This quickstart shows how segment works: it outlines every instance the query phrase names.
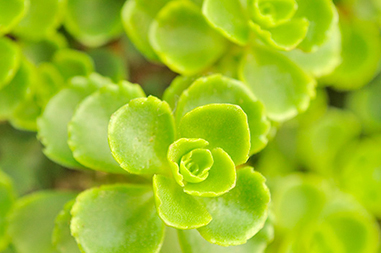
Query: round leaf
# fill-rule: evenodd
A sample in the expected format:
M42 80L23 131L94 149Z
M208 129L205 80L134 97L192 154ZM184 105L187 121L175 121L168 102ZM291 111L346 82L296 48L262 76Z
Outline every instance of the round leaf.
M64 16L65 4L65 0L33 0L29 2L29 7L25 15L22 19L13 30L14 34L19 37L31 40L40 40L45 38L53 34L60 25Z
M93 61L89 56L82 52L70 49L63 49L56 52L54 56L52 61L66 81L75 76L87 76L94 71L94 65Z
M209 171L209 175L204 181L197 183L187 183L184 187L184 192L194 196L210 197L214 197L219 196L231 190L235 186L236 182L236 177L235 164L226 152L220 148L215 148L212 152L214 162L213 165Z
M169 0L157 0L153 1L145 0L129 0L124 4L122 11L122 19L125 31L127 32L128 36L134 44L144 56L153 61L159 61L158 57L154 51L149 41L149 30L150 26L157 14L165 4L169 2Z
M127 82L121 82L119 85L111 84L104 86L94 93L87 97L78 105L68 126L68 130L69 136L68 143L73 153L74 158L86 167L96 170L108 172L121 173L125 172L113 158L109 146L107 137L108 129L108 125L111 115L122 106L128 103L131 99L145 96L139 85L133 85Z
M270 126L270 124L266 118L263 106L243 83L233 79L227 78L217 74L197 79L186 91L182 93L176 105L176 117L177 123L188 112L199 106L206 105L212 103L227 103L239 105L247 116L248 123L250 128L250 136L251 140L250 155L258 152L266 146L267 142L267 136Z
M187 1L173 1L169 3L160 11L151 25L149 37L151 45L162 61L171 69L176 72L187 75L192 75L204 70L215 62L222 54L225 50L226 46L226 42L224 38L209 26L198 7L192 3Z
M59 253L81 253L76 242L70 231L70 224L72 216L71 216L70 212L76 200L72 200L65 204L64 208L57 216L55 220L55 225L52 236L52 241L54 246Z
M163 175L156 174L153 178L153 186L157 211L160 217L165 223L166 225L180 229L193 229L207 225L212 219L212 218L204 206L199 203L194 197L185 193L181 187L172 179Z
M82 168L83 166L76 161L67 143L68 135L68 131L67 127L74 113L77 106L84 98L92 93L102 86L111 82L93 73L89 78L82 77L78 77L71 79L70 87L63 89L52 98L46 106L44 111L37 121L38 127L38 136L45 147L43 151L45 155L57 163L70 168Z
M9 39L4 37L0 37L0 56L1 54L0 63L0 90L10 82L10 81L15 75L19 67L21 57L21 53L19 48L18 48L16 44Z
M223 246L241 245L245 243L262 229L267 218L268 205L270 200L270 193L265 183L265 178L257 172L254 172L252 167L247 167L237 171L237 182L235 188L222 196L211 198L198 198L206 207L214 219L207 225L198 229L201 235L209 242Z
M205 0L203 3L202 10L203 14L211 25L219 31L226 37L236 43L243 45L248 42L250 29L248 23L249 23L248 19L245 14L244 8L239 0Z
M28 9L28 5L29 1L27 0L1 0L0 2L0 6L2 6L0 13L0 35L8 33L21 19L25 14L26 10Z
M146 186L130 185L111 185L91 189L84 192L79 195L71 211L72 216L71 225L71 231L77 242L82 252L91 253L103 253L107 252L122 253L128 252L141 253L158 252L164 239L164 230L165 226L158 216L155 209L153 198L152 189Z
M251 89L253 92L264 105L269 118L275 121L283 121L294 117L300 112L304 111L308 108L310 100L315 94L315 86L316 82L294 63L286 57L277 52L266 49L262 47L255 48L243 58L239 71L240 77Z
M114 113L111 118L108 129L109 144L113 155L122 168L133 174L142 174L167 173L168 167L168 163L166 156L169 145L173 142L175 137L174 120L169 106L166 102L162 101L157 98L151 96L147 98L140 98L134 99Z
M122 25L120 19L120 12L125 0L94 0L90 1L86 0L67 0L67 7L65 19L65 27L70 34L71 34L82 43L91 47L98 47L120 35L122 31Z
M52 234L54 227L54 222L55 218L63 207L66 202L75 197L75 194L66 192L38 192L24 197L16 202L15 207L9 218L9 225L8 232L18 253L51 253L55 252L54 247L51 241Z
M228 104L210 104L208 105L198 107L189 112L183 117L181 119L179 126L179 133L181 137L188 138L200 138L208 141L210 145L210 149L217 148L221 148L226 152L227 152L236 165L242 164L247 161L250 148L250 133L246 115L239 106Z

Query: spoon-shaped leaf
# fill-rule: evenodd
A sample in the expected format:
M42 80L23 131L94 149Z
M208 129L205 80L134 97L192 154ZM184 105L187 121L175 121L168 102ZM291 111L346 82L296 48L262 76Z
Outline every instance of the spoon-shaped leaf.
M110 185L87 190L79 195L71 211L72 216L71 225L71 233L75 238L82 252L91 253L103 253L107 252L122 253L130 252L139 253L151 253L158 252L163 241L165 226L156 213L154 201L151 187L140 185Z
M9 83L16 73L19 67L21 59L21 52L17 45L9 39L4 37L0 37L0 56L1 54L0 63L0 90Z
M27 0L1 0L0 2L0 6L2 7L0 11L0 35L5 34L12 30L13 28L23 17L28 8L28 5L29 1Z

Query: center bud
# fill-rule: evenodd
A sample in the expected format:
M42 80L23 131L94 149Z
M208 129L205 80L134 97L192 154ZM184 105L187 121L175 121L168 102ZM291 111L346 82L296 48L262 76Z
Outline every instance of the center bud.
M213 157L211 153L208 149L201 148L197 148L182 156L180 163L180 172L184 178L186 182L194 183L198 183L204 181L208 177L210 168L211 168L214 162Z

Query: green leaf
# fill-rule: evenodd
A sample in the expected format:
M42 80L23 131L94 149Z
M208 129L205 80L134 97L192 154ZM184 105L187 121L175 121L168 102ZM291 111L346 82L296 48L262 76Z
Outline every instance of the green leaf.
M341 64L341 37L340 30L338 24L334 26L330 36L325 43L320 46L316 51L312 52L304 52L300 49L296 49L288 52L281 52L287 56L306 72L311 74L316 77L321 77L329 74L334 71L337 66Z
M83 44L90 47L98 47L103 45L122 34L122 25L120 19L120 12L125 0L94 0L90 1L84 0L67 0L67 7L65 19L65 27L67 31Z
M342 63L328 76L322 79L323 84L329 85L338 90L353 90L358 89L369 83L372 79L379 71L378 67L381 54L381 40L379 34L379 30L375 23L367 21L354 20L350 22L343 19L340 25L342 36Z
M202 182L208 178L210 170L214 163L214 160L211 152L207 149L198 148L194 149L181 157L179 167L181 175L183 176L185 181L193 185ZM233 165L234 168L234 162Z
M208 172L207 178L201 182L195 183L189 181L184 187L184 192L194 196L209 197L216 197L222 195L231 190L235 186L236 182L236 176L235 165L231 158L225 151L220 148L215 148L217 149L212 150L212 154L214 162L212 166Z
M203 3L202 10L203 14L211 25L223 35L234 42L239 44L244 45L248 42L250 29L248 24L249 20L245 12L244 7L239 0L205 0Z
M356 114L361 121L363 129L366 133L376 133L380 132L381 128L381 103L379 103L379 99L381 95L381 77L378 77L368 85L362 89L351 92L348 96L346 103L346 107L347 107Z
M175 180L180 186L184 186L184 179L179 167L182 157L193 150L193 149L197 149L206 147L206 146L210 144L206 141L202 139L192 139L182 138L177 140L169 146L167 156L171 170Z
M299 17L308 19L309 24L308 31L304 40L298 47L304 51L311 52L316 51L324 42L328 40L330 35L332 31L332 27L338 22L338 16L337 11L332 1L333 0L311 0L307 1L303 0L297 0L298 8L295 17Z
M38 85L35 85L35 90L38 100L39 105L44 108L51 98L59 91L66 86L64 79L57 68L52 63L48 62L44 62L38 65L38 75L39 79L38 81Z
M64 16L65 5L65 1L61 0L31 0L29 6L29 7L25 15L13 30L13 33L18 37L36 41L46 38L55 33L56 29L60 26Z
M107 134L108 132L108 125L110 118L113 113L132 99L145 96L140 86L129 83L125 81L118 85L112 84L107 85L101 88L97 91L84 99L77 107L68 126L68 130L69 136L68 143L73 153L74 158L79 162L85 166L92 169L101 171L119 173L125 173L126 171L122 169L112 156L108 142Z
M352 152L348 152L345 156L345 163L341 168L341 172L339 178L342 189L356 197L358 201L374 215L379 218L381 215L381 184L380 180L381 170L381 163L379 159L381 152L381 137L378 135L361 140L352 147Z
M268 204L270 200L270 194L265 182L265 178L257 172L254 172L252 167L247 167L237 171L237 180L236 187L227 193L221 196L212 198L199 198L199 201L205 204L207 209L214 219L207 225L198 229L201 235L209 242L223 246L239 245L245 243L262 229L267 218Z
M239 105L247 116L248 123L250 128L250 136L251 140L250 155L258 152L266 146L267 142L267 136L270 126L270 124L265 115L263 106L252 93L243 83L233 79L227 78L217 74L197 79L181 96L176 105L176 117L177 123L187 113L197 107L213 103L227 103Z
M154 1L144 0L129 0L124 4L122 11L122 19L124 28L129 37L134 44L144 56L153 61L159 61L158 57L154 51L149 41L149 30L150 26L157 14L165 4L169 2L169 0L158 0Z
M55 225L52 236L52 242L56 250L60 253L81 253L76 242L70 231L70 224L72 216L71 216L70 212L76 200L72 200L67 202L64 207L61 211L57 216L55 220Z
M66 202L75 197L75 193L46 191L28 195L17 201L13 210L9 218L9 225L8 232L18 253L55 253L54 247L51 241L52 234L54 227L54 222L55 218Z
M257 234L250 239L246 243L242 245L225 247L210 243L201 236L197 230L178 230L178 235L181 247L184 253L214 252L215 253L264 253L268 243L272 240L273 236L273 228L270 222L266 221L264 228L260 230Z
M10 211L15 201L15 194L11 180L7 175L0 170L0 207L1 205L0 212L0 250L1 252L7 247L9 242L9 238L6 232L7 230L7 216L11 213L8 211Z
M163 95L163 100L167 102L173 110L177 109L177 107L178 101L181 95L185 90L189 88L189 87L197 78L197 77L177 76L166 89Z
M280 233L289 234L297 234L302 231L311 229L320 215L327 201L326 191L327 189L325 182L318 177L309 175L304 176L302 175L290 175L285 177L279 182L277 182L277 187L272 191L273 195L272 194L274 208L273 208L275 216L277 220L277 225Z
M5 37L0 37L0 56L1 54L0 63L0 90L10 82L15 75L19 67L21 59L21 52L17 45L9 39Z
M183 253L180 247L179 241L177 233L178 230L170 227L166 227L166 232L163 244L161 248L160 253Z
M322 118L311 125L301 130L300 131L297 137L298 143L298 154L302 163L308 168L318 172L322 174L331 176L335 175L338 171L337 165L335 163L337 154L343 150L351 141L359 137L361 131L361 127L356 117L351 112L332 108L331 107Z
M43 62L47 62L52 60L54 53L58 50L67 47L68 43L63 35L59 33L56 33L42 40L38 41L33 41L23 40L19 42L21 48L24 55L31 61L35 64L39 64Z
M123 59L124 58L117 53L105 48L101 48L97 49L88 52L89 56L93 59L95 66L95 71L100 74L107 77L111 78L114 82L118 82L127 78L128 76L127 65L127 61Z
M84 192L79 195L71 211L72 216L71 229L72 234L75 238L82 252L91 253L100 253L111 252L118 253L133 252L139 253L158 252L163 241L165 226L158 216L155 209L151 187L134 185L111 185L91 189Z
M209 26L198 7L193 3L186 1L173 1L169 3L160 11L151 25L149 33L150 42L153 48L162 61L171 69L176 72L186 75L190 75L198 73L204 70L213 64L222 54L225 50L226 46L226 42L224 38Z
M23 17L28 8L28 3L30 3L26 0L1 0L0 2L0 6L2 6L2 8L0 14L0 35L2 35L10 32L14 27Z
M287 22L292 19L298 8L298 4L296 0L248 0L248 7L250 11L251 17L253 21L261 26L269 28L270 27L275 27Z
M236 165L244 164L247 161L250 148L250 133L246 115L239 106L228 104L211 104L198 107L189 112L182 117L179 126L179 135L184 138L202 138L210 143L209 149L217 148L221 148L226 152L227 152Z
M37 121L38 127L38 137L44 145L44 154L57 163L70 168L82 168L83 166L76 161L67 143L68 133L67 127L79 103L86 97L104 85L111 83L112 82L96 74L92 74L88 78L82 77L76 77L71 79L70 86L62 90L53 97L46 106L44 111Z
M308 20L304 18L294 19L274 27L264 28L254 22L250 22L250 26L255 33L266 43L272 47L279 50L284 50L289 51L295 48L302 42L305 37L307 33L309 28L309 24Z
M37 118L40 116L42 108L39 105L36 97L34 93L27 95L26 99L21 102L15 109L12 114L10 118L10 122L13 127L20 130L27 131L37 131Z
M168 163L166 156L169 145L173 142L175 137L174 120L169 106L166 102L162 101L157 98L151 96L147 98L140 98L134 99L114 113L110 121L108 129L108 135L109 143L113 156L122 168L133 174L144 174L167 173L168 169Z
M165 223L166 225L180 229L193 229L207 225L212 219L211 215L207 211L204 206L199 203L194 197L185 193L179 185L172 179L163 175L156 174L153 178L153 186L157 211L160 217Z
M94 64L92 59L87 55L83 52L71 49L63 49L56 52L54 56L52 61L66 81L75 76L89 76L94 70Z
M16 108L25 98L27 94L28 89L31 85L31 80L32 70L30 64L27 60L22 60L21 65L18 70L14 78L10 82L7 86L0 90L0 119L9 119L13 112Z
M266 110L267 116L274 121L284 121L294 117L300 112L305 111L308 107L311 99L315 94L315 80L308 75L299 67L286 57L277 52L266 49L262 47L256 47L242 59L241 65L239 71L240 78L250 87L253 92L264 105Z

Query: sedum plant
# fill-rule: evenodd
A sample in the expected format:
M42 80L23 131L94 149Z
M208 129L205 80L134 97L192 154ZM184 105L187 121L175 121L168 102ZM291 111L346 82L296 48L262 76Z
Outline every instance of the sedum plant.
M224 253L305 252L379 253L380 185L379 181L380 132L379 96L381 46L380 31L380 4L375 0L106 0L0 0L0 253L113 253L136 252L187 253L210 252Z

